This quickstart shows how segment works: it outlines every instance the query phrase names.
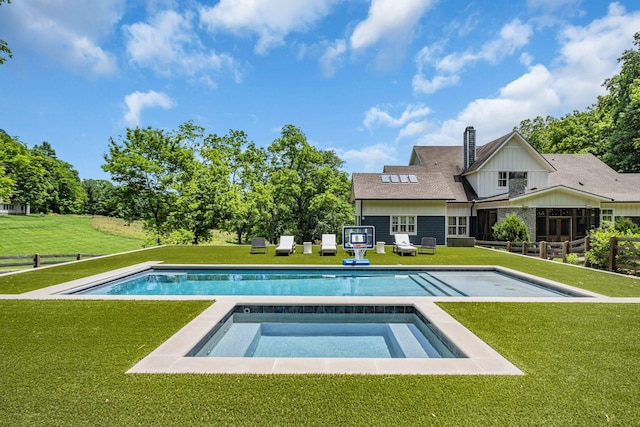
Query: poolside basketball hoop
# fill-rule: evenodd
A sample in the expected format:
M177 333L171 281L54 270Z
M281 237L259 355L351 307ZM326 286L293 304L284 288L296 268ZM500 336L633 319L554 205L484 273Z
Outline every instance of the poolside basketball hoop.
M365 258L367 249L373 249L375 240L375 228L372 226L344 226L342 239L343 247L349 254L353 254L355 258L347 259L343 259L343 265L368 265L370 264L369 260Z

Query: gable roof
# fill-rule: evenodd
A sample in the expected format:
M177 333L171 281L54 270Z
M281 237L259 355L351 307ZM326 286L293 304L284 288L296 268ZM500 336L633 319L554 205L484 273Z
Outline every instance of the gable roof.
M445 176L440 173L423 173L415 173L417 179L417 183L389 182L383 182L381 176L386 174L376 173L352 173L352 200L453 200L455 197L448 184Z
M537 151L516 131L513 131L482 146L476 148L476 161L466 169L463 173L464 176L476 172L480 169L492 158L499 152L501 148L511 141L515 141L527 150L535 160L536 160L549 172L553 172L554 170L553 166Z

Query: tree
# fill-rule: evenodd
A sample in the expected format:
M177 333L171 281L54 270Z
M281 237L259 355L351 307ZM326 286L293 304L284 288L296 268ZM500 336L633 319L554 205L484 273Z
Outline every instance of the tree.
M39 204L32 204L32 209L45 213L52 212L62 214L75 214L82 213L87 196L81 183L78 173L71 164L58 159L55 151L51 145L46 141L41 144L34 146L31 151L34 159L42 168L44 172L44 183L46 190L43 202Z
M12 52L9 47L6 41L2 39L0 39L0 53L2 53L7 54L8 58L12 58ZM4 63L5 62L7 58L5 56L1 55L0 56L0 65ZM11 3L11 0L0 0L0 7L4 1L8 4Z
M117 189L110 181L106 180L84 179L82 185L87 196L84 206L84 213L92 215L113 216L120 216L122 209L118 207Z
M270 240L274 240L278 235L286 233L300 236L304 241L319 237L319 230L327 230L335 232L336 228L345 224L348 219L353 217L353 206L349 203L350 187L347 173L340 170L343 163L333 151L321 151L310 145L301 130L292 125L287 125L282 128L281 137L277 139L268 147L270 168L269 177L274 189L274 209L269 222Z
M109 173L114 181L122 186L121 196L128 205L139 206L141 210L140 214L147 229L153 233L156 243L161 244L163 236L169 232L166 228L168 217L175 207L181 175L191 167L194 160L194 150L186 145L191 142L191 130L187 127L172 135L151 127L143 128L127 129L126 136L120 143L111 138L109 142L109 151L104 157L105 163L101 168Z
M640 172L640 32L634 35L634 41L635 49L626 50L618 60L622 65L620 73L605 81L604 85L610 93L600 98L600 102L607 110L611 116L612 126L608 141L608 150L604 158L605 162L615 169L621 172Z
M243 237L250 235L260 235L265 236L269 234L264 224L268 221L273 205L273 186L268 182L267 167L267 154L265 150L248 141L247 135L242 131L230 130L228 134L223 136L211 135L207 141L207 146L211 153L217 153L218 157L226 166L229 172L230 180L226 201L226 215L221 227L225 230L234 233L240 245L243 241Z

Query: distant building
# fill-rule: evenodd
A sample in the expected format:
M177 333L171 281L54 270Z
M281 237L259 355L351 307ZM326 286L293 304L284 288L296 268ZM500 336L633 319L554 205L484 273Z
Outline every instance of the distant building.
M22 203L6 202L0 198L0 215L30 215L30 206L28 203L24 204Z
M579 239L603 221L626 217L640 225L640 173L618 173L591 154L540 154L517 132L511 132L476 149L476 133L472 126L464 131L463 146L414 146L408 166L385 166L382 173L353 173L351 199L355 203L356 225L375 225L377 240L392 242L394 233L408 233L413 243L419 243L422 237L436 237L438 244L445 244L449 237L474 237L480 240L492 240L492 226L511 212L515 212L526 222L532 240L553 242Z

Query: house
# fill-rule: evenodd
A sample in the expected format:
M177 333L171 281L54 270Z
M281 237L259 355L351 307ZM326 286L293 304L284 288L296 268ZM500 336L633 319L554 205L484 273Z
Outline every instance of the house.
M532 240L553 242L579 239L603 221L611 221L624 216L640 225L640 174L623 174L615 171L591 154L540 154L518 132L514 131L484 145L476 147L476 130L472 127L466 127L462 146L414 146L407 166L385 166L382 173L354 173L352 177L352 200L355 204L356 225L372 225L376 227L377 240L392 242L394 233L408 233L413 243L419 243L421 238L426 236L435 237L439 245L463 237L472 237L482 240L492 240L492 226L514 211L526 222Z
M0 199L0 215L30 215L30 205L28 204L10 202L6 202L2 199Z

